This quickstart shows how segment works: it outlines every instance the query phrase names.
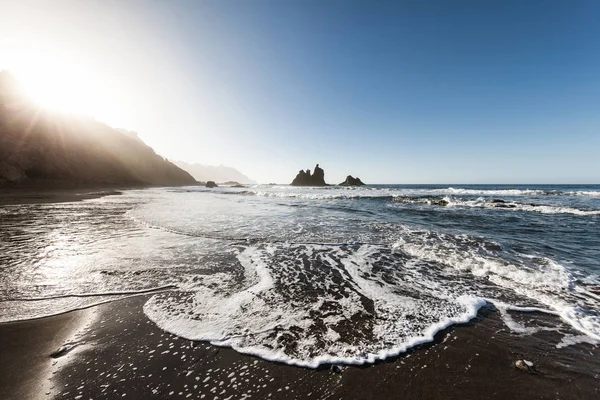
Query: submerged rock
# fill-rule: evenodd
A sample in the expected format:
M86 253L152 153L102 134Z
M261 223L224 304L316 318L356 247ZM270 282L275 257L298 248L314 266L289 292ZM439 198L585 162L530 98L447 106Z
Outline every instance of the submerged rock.
M339 184L339 186L361 186L365 185L358 177L354 178L353 176L349 175L348 174L345 181Z
M300 170L295 178L290 185L295 186L327 186L324 179L324 170L317 164L315 167L314 171L312 174L308 168L306 171Z
M207 181L205 185L205 187L210 188L214 188L219 186L213 181Z
M493 206L497 208L516 208L516 205L512 204L502 203L493 203Z
M431 203L433 205L443 206L447 206L449 203L448 201L444 199L439 199L441 200L432 200Z

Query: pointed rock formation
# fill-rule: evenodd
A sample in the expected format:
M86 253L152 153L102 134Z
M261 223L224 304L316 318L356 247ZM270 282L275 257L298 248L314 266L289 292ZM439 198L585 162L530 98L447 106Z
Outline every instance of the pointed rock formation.
M293 186L327 186L324 179L324 170L317 164L315 167L314 171L312 174L308 168L306 171L300 170L296 177L291 184Z

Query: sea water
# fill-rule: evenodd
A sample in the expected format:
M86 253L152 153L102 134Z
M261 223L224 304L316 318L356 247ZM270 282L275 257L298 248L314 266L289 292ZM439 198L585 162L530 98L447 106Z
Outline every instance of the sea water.
M378 185L352 188L344 187L300 188L281 185L259 185L242 188L183 187L126 191L122 195L71 203L0 206L0 321L42 317L156 289L143 308L147 316L163 329L191 340L204 340L268 359L312 368L324 363L368 364L403 352L413 346L433 340L435 334L450 325L470 321L484 305L498 309L508 327L518 334L529 334L547 328L565 335L565 343L600 341L600 186L480 185ZM556 315L556 326L525 326L512 316L535 311Z

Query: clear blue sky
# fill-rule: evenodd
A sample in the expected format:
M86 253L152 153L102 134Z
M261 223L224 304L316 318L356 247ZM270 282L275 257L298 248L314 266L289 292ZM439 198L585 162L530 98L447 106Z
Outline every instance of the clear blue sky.
M57 43L66 52L93 71L102 88L111 88L114 112L88 111L98 118L135 131L158 152L172 159L233 166L260 182L290 182L299 168L312 168L317 161L325 169L327 182L336 183L351 173L370 183L600 183L600 1L389 1L175 1L73 1L41 2L27 1L0 14L0 23L18 20L10 27L0 28L1 38L12 33L12 44L37 36Z

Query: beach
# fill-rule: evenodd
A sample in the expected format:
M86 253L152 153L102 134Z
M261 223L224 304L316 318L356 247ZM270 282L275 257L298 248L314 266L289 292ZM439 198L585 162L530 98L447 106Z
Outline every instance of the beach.
M249 188L160 188L116 191L88 190L94 197L79 199L81 192L43 196L48 202L30 202L34 195L0 206L1 254L0 392L3 399L109 399L119 398L264 399L586 399L600 396L600 351L594 328L598 285L594 277L594 239L585 232L597 223L598 188L382 187L359 189L291 189L287 187L257 186ZM583 233L562 249L566 230ZM440 225L432 229L419 224L423 217ZM479 236L469 229L474 217L478 217ZM544 252L546 257L528 255L534 250ZM447 221L457 221L453 231L446 227ZM537 226L543 234L532 234L530 226ZM457 205L438 205L445 198ZM502 197L505 204L487 200ZM560 260L572 256L572 265Z
M303 399L381 399L386 398L409 399L559 399L573 399L596 398L600 393L600 367L597 362L600 352L597 347L584 343L569 346L566 350L555 348L561 338L549 332L524 336L512 334L503 324L493 309L482 310L476 319L467 324L452 327L438 334L434 343L411 350L407 354L373 365L324 367L317 369L299 368L240 354L228 348L214 346L205 342L192 342L164 332L144 316L142 308L147 296L140 296L104 304L90 309L41 319L0 325L2 369L0 379L4 399L82 399L147 398L238 399L242 398ZM529 372L518 369L514 364L519 358L533 361L534 370ZM68 351L53 358L52 354L72 340L73 335L78 336L77 344ZM82 324L93 313L92 324L78 332L76 325Z
M145 187L141 185L134 186L124 185L107 185L89 184L71 185L63 184L56 185L44 183L38 184L23 184L15 187L3 187L0 191L0 206L26 204L61 203L87 200L109 195L117 195L121 193L120 190Z

